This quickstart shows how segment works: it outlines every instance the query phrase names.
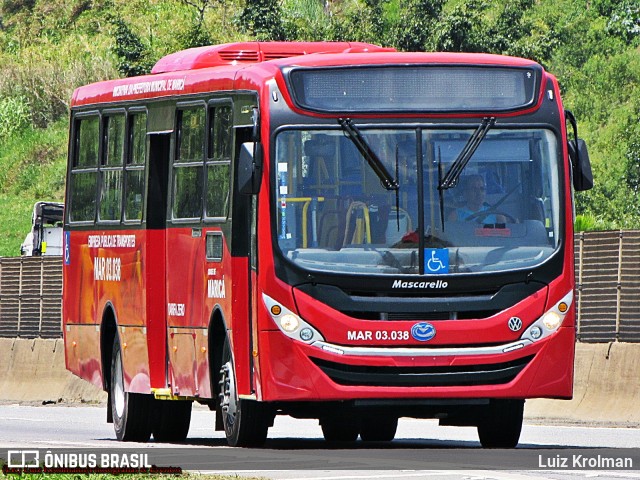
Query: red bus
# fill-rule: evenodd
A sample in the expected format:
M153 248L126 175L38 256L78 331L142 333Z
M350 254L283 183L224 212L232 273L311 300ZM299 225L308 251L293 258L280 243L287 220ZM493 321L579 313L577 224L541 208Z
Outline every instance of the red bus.
M525 398L572 398L574 347L573 192L593 185L587 152L569 112L563 109L557 80L534 61L486 54L405 53L362 43L269 43L247 42L190 49L161 58L148 76L105 81L76 89L72 100L65 217L63 320L67 369L108 392L108 416L120 441L178 441L187 437L193 400L215 409L215 429L224 430L230 446L249 446L263 444L276 415L318 419L327 441L392 441L399 417L438 418L442 425L476 426L484 447L514 447L519 441Z

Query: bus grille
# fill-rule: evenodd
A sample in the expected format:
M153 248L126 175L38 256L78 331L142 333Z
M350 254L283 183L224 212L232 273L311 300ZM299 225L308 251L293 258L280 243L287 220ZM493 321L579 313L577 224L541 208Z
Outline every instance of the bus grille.
M377 320L400 321L434 321L455 319L459 320L466 319L481 319L488 318L500 312L496 310L486 310L484 311L469 311L451 312L447 311L429 312L389 312L367 311L340 311L345 315L362 320Z
M448 386L498 385L511 382L535 356L531 355L509 362L492 364L456 366L420 367L366 366L343 364L311 357L311 359L331 380L340 385L393 387Z

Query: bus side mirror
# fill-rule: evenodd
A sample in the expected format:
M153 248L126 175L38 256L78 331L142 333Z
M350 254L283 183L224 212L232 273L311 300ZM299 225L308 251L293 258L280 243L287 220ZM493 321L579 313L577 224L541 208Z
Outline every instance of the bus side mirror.
M238 165L237 182L239 193L250 195L258 193L260 188L262 169L262 145L257 142L246 142L241 145L239 156Z
M573 171L573 183L575 191L585 191L591 189L593 186L593 177L586 143L581 139L577 139L577 143L573 140L568 141L568 149Z

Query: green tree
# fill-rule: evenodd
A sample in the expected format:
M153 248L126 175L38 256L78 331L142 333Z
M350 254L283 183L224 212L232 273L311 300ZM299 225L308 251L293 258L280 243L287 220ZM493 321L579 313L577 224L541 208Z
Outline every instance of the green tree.
M332 12L329 33L329 39L340 41L357 41L383 45L387 45L391 40L388 35L389 25L385 18L384 9L385 0L362 0L352 2L346 5L334 6Z
M194 11L193 20L186 31L181 36L181 42L184 48L189 48L213 44L213 40L210 34L205 27L205 15L207 10L211 9L217 4L225 5L223 0L181 0L181 3L189 7Z
M327 39L333 39L333 35L330 32L330 25L333 17L333 12L323 0L285 0L282 10L283 18L283 27L285 31L285 38L290 40L311 41L321 41Z
M441 16L435 27L432 42L433 48L438 51L461 52L479 52L486 51L487 44L485 36L483 32L483 18L488 6L484 1L471 0L455 6L453 10Z
M392 39L394 46L403 51L427 51L431 49L433 33L441 17L446 0L410 0L401 4L398 13L398 20L392 28Z
M115 43L114 52L119 60L117 66L118 71L125 77L129 77L141 75L149 73L152 67L152 63L149 58L148 50L138 35L134 33L126 22L120 18L116 18L111 21L116 28L115 35Z
M239 24L241 29L253 35L256 40L269 41L278 41L287 40L282 20L282 14L278 0L247 0L246 5L241 14L239 20Z
M635 1L625 0L611 9L610 17L607 26L607 31L619 37L623 40L630 43L636 43L640 37L640 4Z

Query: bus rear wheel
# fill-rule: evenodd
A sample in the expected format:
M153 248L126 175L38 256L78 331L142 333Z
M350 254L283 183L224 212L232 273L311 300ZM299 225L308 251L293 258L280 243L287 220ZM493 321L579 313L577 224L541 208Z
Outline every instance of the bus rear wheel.
M110 390L110 405L116 437L120 441L147 442L151 434L151 414L153 398L149 395L126 392L124 385L124 374L121 349L117 336L113 344L111 365Z
M236 386L236 378L229 344L227 339L223 347L222 366L220 373L220 404L222 415L222 420L228 444L235 447L247 447L260 446L266 441L269 425L269 414L261 403L251 400L239 399Z
M159 442L181 442L185 440L189 431L192 408L192 401L179 401L155 400L154 405L154 418L152 430L154 439Z
M515 448L518 444L523 422L524 400L492 400L487 409L484 417L480 419L477 428L481 445L485 448Z

